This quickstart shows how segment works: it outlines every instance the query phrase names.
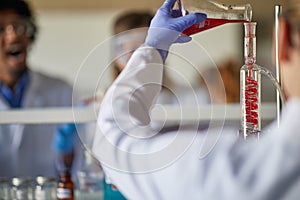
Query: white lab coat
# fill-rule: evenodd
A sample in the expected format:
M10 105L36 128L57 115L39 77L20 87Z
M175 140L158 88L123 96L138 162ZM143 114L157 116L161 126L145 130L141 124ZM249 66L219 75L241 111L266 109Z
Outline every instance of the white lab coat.
M55 168L55 161L56 157L54 151L52 142L55 129L57 124L11 124L7 125L0 125L0 176L8 177L17 176L30 176L33 178L38 175L49 176L53 176L57 175ZM28 108L63 107L72 106L72 88L64 82L58 79L51 78L36 72L30 71L29 70L30 82L25 91L23 100L24 108ZM0 94L0 110L6 110L10 108Z
M254 200L299 199L300 195L300 133L298 127L300 116L300 100L293 99L289 101L284 109L280 129L274 128L262 135L259 141L251 140L245 141L236 134L238 130L229 128L214 128L209 131L198 131L196 126L189 130L181 129L177 131L156 135L149 125L150 120L149 113L153 103L160 90L159 83L161 83L163 69L162 60L157 50L150 47L144 47L136 50L125 69L107 92L101 105L98 121L99 130L95 135L93 151L97 159L101 162L106 174L110 177L112 181L128 199L138 200L143 199L151 200L156 199L164 200L199 199L220 200L245 199Z

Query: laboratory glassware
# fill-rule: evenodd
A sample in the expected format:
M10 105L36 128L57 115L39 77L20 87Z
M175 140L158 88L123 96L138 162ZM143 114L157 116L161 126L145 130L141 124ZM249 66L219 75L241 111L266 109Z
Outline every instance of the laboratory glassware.
M4 177L0 177L0 200L9 200L11 199L10 194L10 185L8 179Z
M275 86L278 91L283 103L285 99L279 83L275 78L270 71L256 64L256 22L251 22L247 23L244 23L245 34L244 41L244 64L240 70L240 80L241 90L240 94L241 96L240 100L241 106L241 127L240 132L244 137L244 139L251 135L255 135L258 139L261 131L261 114L260 110L261 106L261 74L266 75L272 82Z
M83 192L90 192L90 193L98 191L102 191L103 189L104 174L100 165L96 159L95 160L91 153L86 150L84 152L84 160L82 168L77 172L78 181L79 183L79 189Z
M68 170L62 171L60 175L60 179L57 185L57 200L74 200L75 197L73 196L75 195L74 190L75 190L73 180L72 182L70 170L66 169Z
M32 200L34 199L33 186L33 179L29 177L13 177L11 181L11 195L12 199L17 200Z
M279 60L279 22L280 16L282 13L282 6L280 5L275 5L275 27L274 31L275 35L275 61L276 75L276 79L281 85L281 70ZM281 102L279 91L277 91L276 96L277 122L277 123L278 128L280 123L280 119L282 104L282 100Z
M185 14L190 13L199 12L207 14L207 19L202 23L193 25L187 29L182 32L186 35L191 35L206 30L228 23L235 23L250 22L252 18L252 9L250 4L228 5L222 4L215 1L205 0L178 0L177 3L178 8L181 10L182 15L187 15Z
M56 200L56 194L57 182L56 178L52 177L37 176L36 178L35 193L35 200Z
M241 131L245 137L253 134L259 136L261 129L260 109L261 103L261 75L259 71L259 67L256 63L256 38L255 34L256 30L256 22L250 23L244 23L245 30L244 45L244 59L245 63L242 67L240 71L241 91L241 104L242 108L241 127Z

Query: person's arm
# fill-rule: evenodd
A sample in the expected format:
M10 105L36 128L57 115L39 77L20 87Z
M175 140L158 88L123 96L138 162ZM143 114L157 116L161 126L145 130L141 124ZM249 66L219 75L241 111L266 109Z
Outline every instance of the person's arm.
M74 157L74 153L76 140L76 128L75 124L60 124L56 129L53 140L53 147L57 155L56 166L58 170L58 171L62 171L66 168L71 169L73 164Z
M174 43L183 43L191 40L190 36L180 35L184 30L194 24L203 22L207 15L200 13L195 13L184 16L178 17L178 10L172 10L176 0L167 0L158 11L151 23L144 45L135 51L132 57L125 68L112 85L107 92L102 103L98 120L99 132L105 133L105 136L114 141L113 143L121 146L128 143L122 143L123 137L127 139L135 141L147 137L154 135L150 127L150 109L154 102L156 97L160 91L162 82L163 64L165 60L170 46ZM99 133L95 141L100 140Z
M144 147L146 139L156 134L150 129L150 118L149 113L152 104L161 87L162 76L163 68L162 59L158 51L151 47L142 47L135 51L129 63L107 92L101 104L99 116L97 124L99 129L95 136L93 150L97 158L105 169L106 174L112 179L114 184L119 185L115 180L118 177L110 176L111 169L116 169L129 172L140 171L142 167L139 162L134 161L137 154L142 153L148 153ZM131 185L132 182L126 185L132 187L136 184ZM123 186L119 188L122 190Z
M246 141L238 140L224 129L222 136L216 140L216 144L208 154L200 159L202 143L205 139L205 132L201 133L196 136L188 132L184 132L193 142L187 147L187 151L181 154L169 163L163 160L173 156L171 151L168 156L160 151L172 142L176 135L183 137L180 133L167 133L156 138L133 139L135 129L145 137L155 134L147 128L143 129L130 121L131 115L125 112L128 107L113 103L116 99L109 97L104 100L99 118L98 125L102 132L97 132L94 147L94 153L101 162L107 175L111 178L113 182L124 195L130 199L182 199L183 195L189 199L234 199L239 196L243 199L274 199L291 195L299 195L297 188L300 163L298 157L300 150L300 136L297 132L297 121L300 117L300 100L289 101L284 111L281 128L261 137L260 141ZM119 81L118 87L111 89L108 94L119 93L115 97L122 98L127 87L132 84L132 88L138 87L135 82L137 73L132 74L129 69ZM144 59L140 54L144 52L146 57L154 54L153 62L156 58L159 63L159 58L155 49L139 49L131 60L140 61ZM148 76L159 77L161 72L159 70L146 73ZM139 73L147 72L147 68L140 67ZM144 89L145 98L151 90ZM120 125L115 119L121 120ZM175 146L172 151L177 151ZM143 119L143 115L137 119ZM153 154L156 150L159 154ZM126 77L131 79L126 81ZM155 89L159 91L159 87ZM149 97L153 96L149 93Z
M151 153L151 151L156 151L155 137L151 137L157 134L151 130L150 121L150 110L152 105L160 91L162 82L163 67L163 63L165 59L170 45L175 42L186 42L192 39L186 36L180 36L181 32L193 24L202 22L206 16L202 14L193 14L178 18L176 22L172 16L172 12L171 8L176 0L168 0L157 13L156 18L152 22L145 44L135 51L128 64L107 92L102 102L98 119L98 130L94 141L93 150L96 156L106 170L106 174L115 182L116 176L110 177L111 168L132 173L139 172L144 172L149 166L144 168L147 162L141 155ZM161 18L165 24L171 25L168 27L164 27L159 24ZM140 190L141 194L136 194L135 198L142 198L144 192ZM135 188L135 184L128 183L127 186ZM155 144L149 149L150 143Z
M149 112L154 101L160 90L163 64L168 46L177 39L167 31L170 24L165 18L164 14L171 16L168 11L175 0L168 0L161 9L157 13L151 26L154 27L159 21L163 23L166 29L159 33L150 28L146 41L146 45L138 49L133 55L125 69L107 92L102 103L98 120L98 131L94 139L93 151L96 157L101 163L107 175L126 197L130 199L234 199L238 198L247 199L274 199L288 198L288 191L294 191L291 195L300 193L291 186L297 186L299 178L300 161L299 156L300 149L296 119L300 119L300 105L299 101L289 103L280 129L261 137L260 141L242 141L223 130L220 138L217 132L206 137L205 132L195 134L195 132L183 131L168 133L156 136L149 126L150 118ZM207 154L200 158L204 142L211 142L212 146L208 146ZM180 24L180 19L174 18L173 22ZM164 45L164 41L173 41L169 44ZM156 35L155 40L151 40L151 35Z

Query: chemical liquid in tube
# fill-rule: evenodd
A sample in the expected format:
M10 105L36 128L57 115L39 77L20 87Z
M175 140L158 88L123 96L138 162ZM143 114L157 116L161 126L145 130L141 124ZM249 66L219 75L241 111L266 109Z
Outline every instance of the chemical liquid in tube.
M185 14L190 13L199 12L207 14L207 19L202 23L193 25L187 29L183 31L183 34L188 35L192 35L224 24L231 23L237 23L250 22L252 18L252 9L250 4L230 5L221 4L214 1L202 0L178 0L177 3L178 8L181 10L182 15L187 15Z
M241 98L240 102L242 107L241 110L242 114L241 121L241 127L240 132L243 136L245 140L249 135L254 135L258 138L261 131L261 115L260 111L261 101L261 67L256 64L256 25L255 21L250 23L244 23L245 32L244 43L244 59L245 63L242 67L240 71L241 91Z

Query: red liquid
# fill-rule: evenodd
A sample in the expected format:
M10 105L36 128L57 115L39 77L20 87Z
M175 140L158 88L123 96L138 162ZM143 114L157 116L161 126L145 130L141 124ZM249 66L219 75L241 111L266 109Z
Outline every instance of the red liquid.
M193 34L201 32L215 27L218 26L228 23L240 23L249 22L245 20L235 20L221 19L207 18L203 24L195 24L183 31L183 34L188 35L188 36Z
M258 102L257 104L258 99L257 96L258 90L257 88L258 84L256 80L251 79L251 77L247 77L246 79L245 98L246 119L247 124L248 123L250 123L253 125L258 125L258 115L257 111L258 107Z

